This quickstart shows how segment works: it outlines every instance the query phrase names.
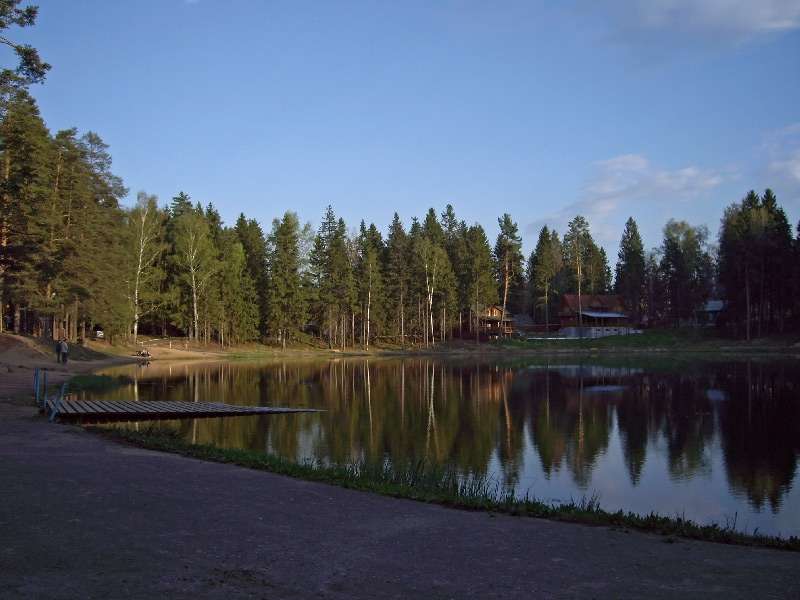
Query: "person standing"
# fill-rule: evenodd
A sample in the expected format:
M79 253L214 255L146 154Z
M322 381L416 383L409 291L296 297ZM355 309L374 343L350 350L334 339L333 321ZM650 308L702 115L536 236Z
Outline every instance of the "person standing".
M57 362L61 363L61 356L62 342L63 341L59 340L56 343L56 350Z
M61 361L64 365L65 364L67 363L68 351L68 346L66 340L62 340L61 343Z

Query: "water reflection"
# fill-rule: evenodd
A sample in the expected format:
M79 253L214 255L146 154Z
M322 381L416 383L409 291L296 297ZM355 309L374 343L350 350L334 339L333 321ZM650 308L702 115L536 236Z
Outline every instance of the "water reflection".
M517 362L374 358L356 360L231 362L208 364L161 365L155 361L143 370L127 369L135 384L106 395L102 399L189 401L325 409L325 413L280 415L175 421L182 436L196 443L270 451L293 459L340 463L354 459L387 457L397 461L425 456L437 461L453 461L463 473L495 477L500 484L545 500L567 500L600 493L601 507L642 513L680 514L699 521L725 523L735 519L739 527L786 535L800 535L800 501L793 487L800 448L800 374L795 361L708 363L695 362L676 368L607 367L585 364L559 366Z

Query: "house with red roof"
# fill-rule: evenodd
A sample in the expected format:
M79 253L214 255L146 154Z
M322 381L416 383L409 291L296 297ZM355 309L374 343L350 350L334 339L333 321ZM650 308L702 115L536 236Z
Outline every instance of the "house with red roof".
M577 337L581 336L580 328L583 328L582 337L603 337L609 335L623 335L635 332L630 322L629 309L620 295L600 294L581 295L579 304L578 295L568 294L561 297L558 314L560 321L562 334L568 337Z

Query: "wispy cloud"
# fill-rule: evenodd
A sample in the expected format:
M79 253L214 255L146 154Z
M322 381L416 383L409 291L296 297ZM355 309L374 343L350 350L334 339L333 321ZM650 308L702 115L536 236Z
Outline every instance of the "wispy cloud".
M800 121L775 131L770 132L766 135L762 149L767 156L768 162L758 175L771 187L779 188L785 192L789 192L789 197L780 201L796 204L800 204Z
M640 59L657 59L677 53L718 52L757 41L768 39L800 29L800 3L794 0L670 0L609 0L599 3L579 2L584 14L596 18L602 30L600 36L605 40L635 49Z
M589 223L591 231L596 240L608 249L618 243L625 222L629 216L647 215L662 224L670 217L683 213L685 209L675 210L675 202L692 203L706 199L713 189L723 183L728 176L722 172L691 166L671 171L657 168L643 156L636 154L627 154L590 164L586 182L581 190L579 198L557 213L551 214L528 225L525 230L531 234L537 231L545 224L563 233L568 222L578 214L583 215Z

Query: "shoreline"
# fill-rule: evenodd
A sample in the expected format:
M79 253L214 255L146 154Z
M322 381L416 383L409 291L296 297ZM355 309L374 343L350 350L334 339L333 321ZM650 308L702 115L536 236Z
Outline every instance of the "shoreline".
M109 366L138 362L135 356L77 355L60 367L48 346L36 347L0 334L0 480L6 482L0 509L0 569L3 573L2 597L6 599L116 597L183 599L321 597L333 599L374 598L621 598L795 598L800 588L800 554L791 551L749 547L669 537L628 529L466 510L352 490L212 461L206 456L190 458L167 452L146 450L119 439L44 419L31 401L34 365L44 367L54 382ZM19 382L19 394L9 392L11 378ZM191 359L213 358L188 351Z
M720 358L762 357L771 355L800 359L800 344L746 344L734 345L729 341L723 344L673 347L658 346L630 347L610 345L606 342L586 347L568 348L509 346L498 347L493 344L455 341L431 348L409 347L405 349L386 347L374 347L370 349L350 348L343 351L316 347L284 349L260 346L234 349L171 347L168 341L158 339L148 341L146 348L151 353L149 357L136 356L136 346L113 346L104 341L86 341L83 345L71 344L67 364L57 362L52 341L3 331L0 335L0 402L23 403L32 399L35 367L48 374L48 387L59 385L78 375L85 375L109 367L148 362L152 360L168 362L201 362L227 360L272 359L333 359L367 357L418 357L422 356L451 357L477 356L510 358L533 355L561 359L572 356L583 357L637 357L644 358L666 356L676 357L703 354Z

